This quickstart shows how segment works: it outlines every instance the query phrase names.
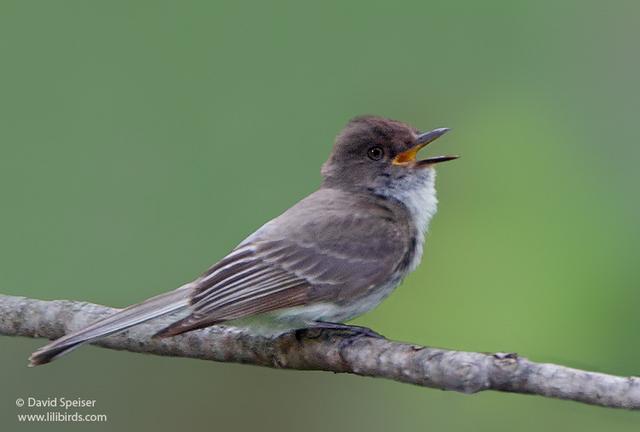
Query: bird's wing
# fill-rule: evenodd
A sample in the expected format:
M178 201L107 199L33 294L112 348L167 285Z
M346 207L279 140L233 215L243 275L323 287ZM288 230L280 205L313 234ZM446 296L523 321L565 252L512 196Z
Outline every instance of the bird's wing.
M391 273L403 258L400 237L404 234L394 219L380 209L367 209L358 213L332 212L331 209L345 204L332 200L327 203L315 198L313 205L323 207L323 212L314 211L314 206L302 206L302 214L294 208L263 227L196 280L191 298L192 314L162 330L157 336L169 336L227 321L280 309L304 305L314 302L334 302L345 296L345 290L365 289Z

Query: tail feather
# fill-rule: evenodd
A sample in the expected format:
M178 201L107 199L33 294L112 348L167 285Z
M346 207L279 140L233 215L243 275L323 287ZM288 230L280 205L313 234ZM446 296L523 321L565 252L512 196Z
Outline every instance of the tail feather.
M69 352L81 345L123 330L169 313L176 312L189 306L190 283L173 291L153 297L143 302L126 308L96 322L81 330L64 336L35 351L30 357L30 367L48 363L56 358Z
M190 331L211 326L226 320L212 320L203 321L201 316L195 315L190 315L175 322L160 330L155 335L154 333L153 338L163 338L176 336Z

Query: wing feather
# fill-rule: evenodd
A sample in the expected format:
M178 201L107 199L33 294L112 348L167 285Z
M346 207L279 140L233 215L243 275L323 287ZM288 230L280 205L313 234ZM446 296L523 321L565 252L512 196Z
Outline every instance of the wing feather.
M408 234L408 224L402 222L402 218L390 218L391 207L364 201L359 204L362 211L350 213L343 210L353 205L353 195L336 195L332 191L321 190L292 208L285 214L265 225L195 281L190 301L192 314L161 331L158 336L169 336L232 319L318 302L348 302L386 280L396 269L403 257L402 241Z

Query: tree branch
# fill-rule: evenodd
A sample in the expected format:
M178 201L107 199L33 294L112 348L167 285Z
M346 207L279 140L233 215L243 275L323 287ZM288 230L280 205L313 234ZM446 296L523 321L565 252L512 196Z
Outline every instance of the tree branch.
M101 347L151 354L250 364L275 368L306 370L319 370L383 378L433 388L470 393L489 390L538 395L615 408L640 409L640 379L635 377L627 378L579 370L557 365L536 363L511 353L498 353L492 354L446 350L342 333L311 330L302 335L286 334L276 338L253 336L231 327L218 326L167 339L149 339L156 329L168 323L168 319L161 319L152 324L143 324L95 343ZM44 337L54 339L83 327L99 318L114 312L113 308L88 303L69 301L47 301L0 295L0 334L11 336Z

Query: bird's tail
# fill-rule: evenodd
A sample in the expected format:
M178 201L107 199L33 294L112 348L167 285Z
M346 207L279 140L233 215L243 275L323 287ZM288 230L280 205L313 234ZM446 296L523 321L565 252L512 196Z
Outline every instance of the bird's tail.
M151 298L141 303L130 306L98 321L81 330L64 336L44 346L33 353L30 357L30 367L48 363L58 357L67 353L81 345L109 335L123 330L157 317L186 308L189 304L190 283L175 290Z

